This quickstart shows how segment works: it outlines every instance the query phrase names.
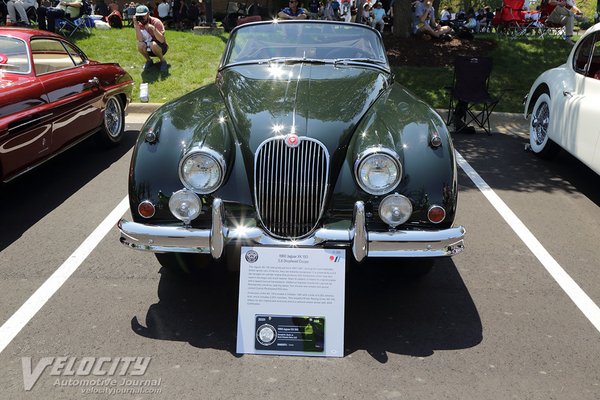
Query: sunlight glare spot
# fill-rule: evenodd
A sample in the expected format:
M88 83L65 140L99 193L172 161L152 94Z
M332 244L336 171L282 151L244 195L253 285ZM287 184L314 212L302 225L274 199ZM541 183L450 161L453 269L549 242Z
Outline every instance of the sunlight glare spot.
M272 131L275 133L280 133L284 128L284 126L280 124L276 124L272 126Z
M269 67L269 73L272 78L277 79L282 78L284 74L284 72L282 69L281 65L275 64L270 64Z

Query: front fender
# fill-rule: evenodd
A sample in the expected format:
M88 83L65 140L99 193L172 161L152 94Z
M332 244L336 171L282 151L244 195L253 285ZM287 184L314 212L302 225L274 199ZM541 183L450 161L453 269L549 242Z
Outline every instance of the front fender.
M231 168L235 160L234 141L228 116L223 107L218 107L223 101L213 84L192 92L179 99L164 105L152 114L142 128L134 149L129 173L129 199L134 220L141 218L137 213L137 206L141 201L148 200L155 204L156 210L153 221L175 221L168 208L168 201L172 193L184 187L178 176L179 164L183 155L193 147L208 147L223 155L227 166ZM148 141L145 136L152 131L156 137L156 141ZM208 203L210 199L202 199Z
M392 149L399 155L403 168L401 181L392 193L396 192L404 195L411 199L414 209L413 215L407 224L429 224L426 213L432 204L442 205L448 214L442 225L451 226L456 211L457 191L456 168L453 145L446 126L440 115L426 104L413 96L399 85L393 85L374 105L361 121L350 143L348 152L333 193L336 208L344 209L351 208L351 204L358 199L364 201L370 211L375 215L380 202L385 196L374 196L363 191L356 182L354 170L358 155L370 148L379 146ZM435 131L442 140L442 145L436 148L430 145L431 135Z
M532 109L538 96L544 91L548 91L550 96L553 101L565 91L572 91L574 84L570 76L572 72L566 63L560 66L546 71L539 75L530 88L524 108L524 117L527 119L532 111Z

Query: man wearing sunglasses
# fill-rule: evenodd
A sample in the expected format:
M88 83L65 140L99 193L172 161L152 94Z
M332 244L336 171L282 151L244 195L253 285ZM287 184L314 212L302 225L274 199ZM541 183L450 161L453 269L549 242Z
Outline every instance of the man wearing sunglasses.
M307 15L306 10L298 6L298 0L289 0L289 7L286 7L278 13L278 17L282 19L306 19Z

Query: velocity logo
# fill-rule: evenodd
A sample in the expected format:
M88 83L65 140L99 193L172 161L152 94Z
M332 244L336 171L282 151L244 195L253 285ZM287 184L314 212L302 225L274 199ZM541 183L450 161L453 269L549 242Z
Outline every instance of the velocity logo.
M336 256L332 255L330 256L329 257L330 261L334 262L336 263L340 261L341 257L340 256Z
M24 384L24 389L29 392L39 379L44 371L49 368L49 375L53 376L68 377L96 377L104 379L109 379L116 376L140 376L144 375L150 363L151 357L85 357L81 358L75 357L44 357L39 360L33 369L32 357L22 357L22 365Z

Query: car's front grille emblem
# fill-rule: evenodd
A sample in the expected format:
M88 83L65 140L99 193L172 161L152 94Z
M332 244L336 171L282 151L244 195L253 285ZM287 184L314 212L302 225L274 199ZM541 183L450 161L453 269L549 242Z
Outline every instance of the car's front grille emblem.
M315 229L322 214L327 190L329 158L327 150L323 144L313 139L291 134L270 139L262 143L257 150L255 160L255 199L258 216L267 231L275 237L290 239L301 238L311 233ZM290 142L295 145L290 147Z
M288 134L285 138L285 142L287 146L293 148L298 146L300 142L300 141L299 137L295 134Z

